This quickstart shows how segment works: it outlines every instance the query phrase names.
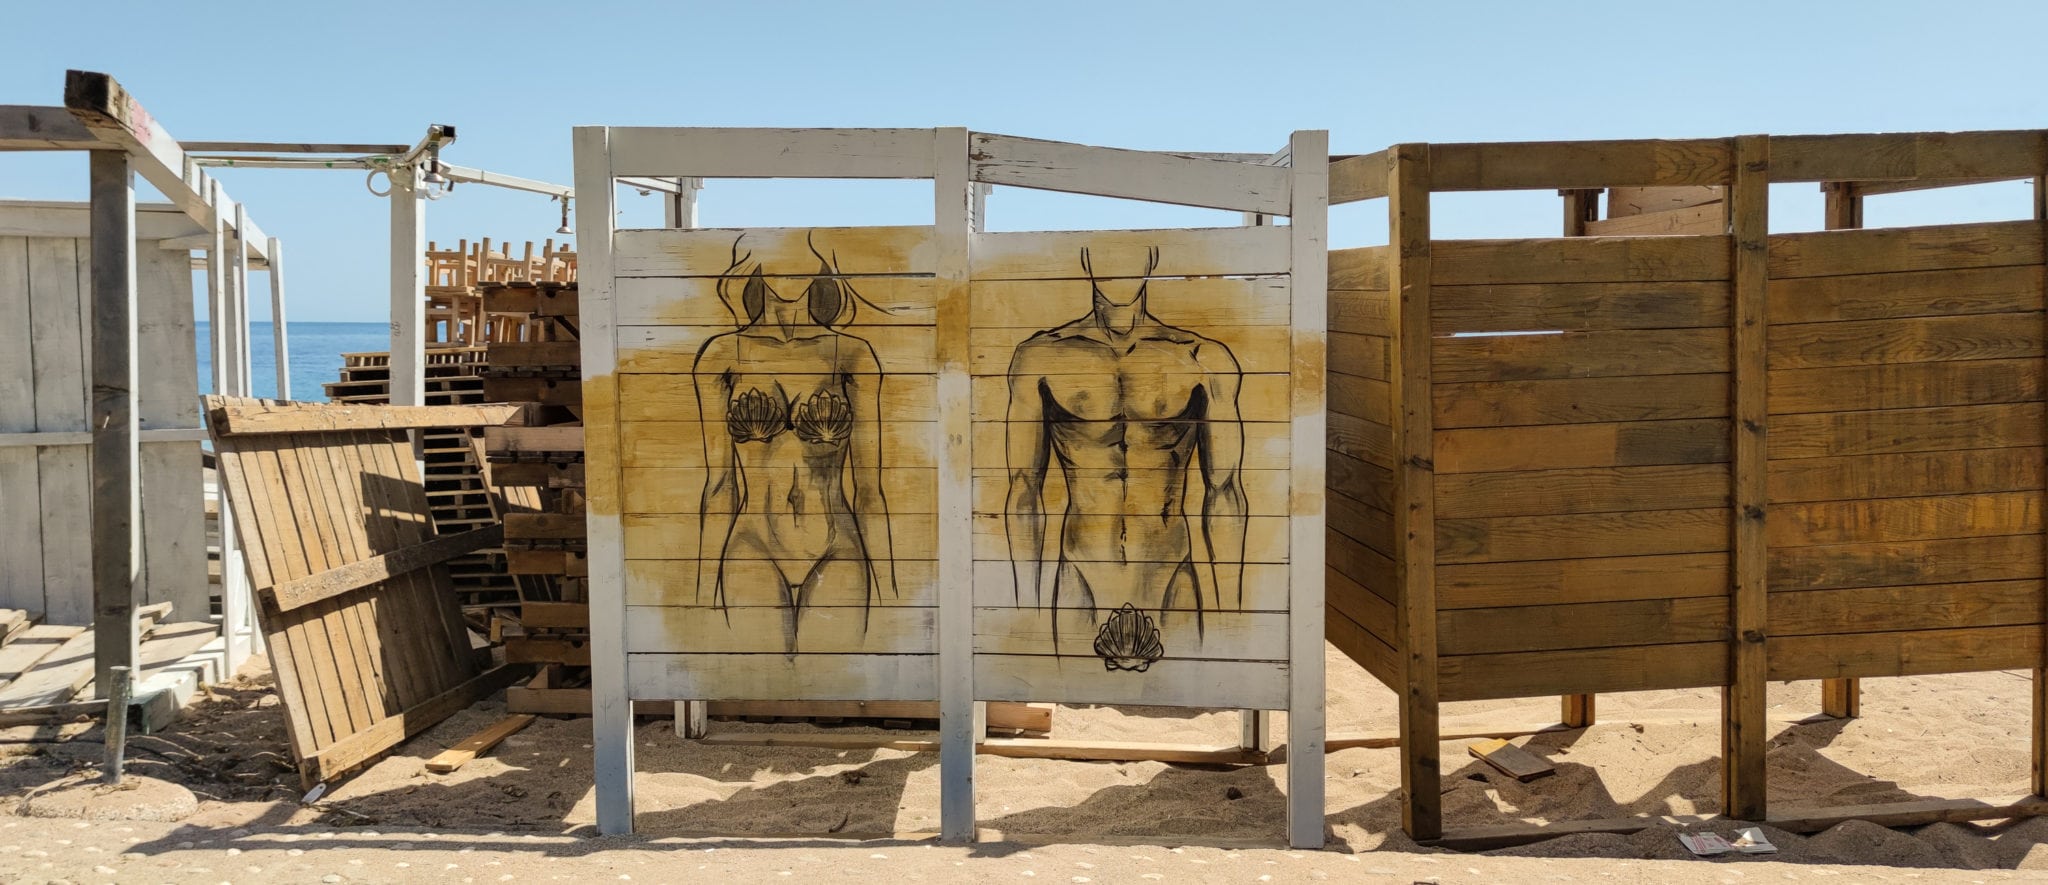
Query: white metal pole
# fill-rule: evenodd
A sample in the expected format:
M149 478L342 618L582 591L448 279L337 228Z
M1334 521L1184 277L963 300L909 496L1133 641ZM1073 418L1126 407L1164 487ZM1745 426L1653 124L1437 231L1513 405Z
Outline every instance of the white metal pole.
M280 241L275 237L269 237L267 243L267 256L273 329L273 346L277 394L279 399L287 400L294 399L290 382L290 369L286 314L286 305Z
M420 198L421 174L417 167L400 167L390 171L391 296L390 307L391 338L389 366L390 402L395 405L422 405L424 401L424 235L424 201Z

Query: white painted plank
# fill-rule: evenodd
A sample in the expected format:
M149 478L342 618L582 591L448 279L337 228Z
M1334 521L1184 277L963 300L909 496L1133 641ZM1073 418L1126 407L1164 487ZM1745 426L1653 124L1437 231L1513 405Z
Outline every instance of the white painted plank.
M89 235L89 206L82 202L8 201L0 202L0 237L40 237L82 239ZM139 239L156 240L205 235L206 229L175 207L167 204L151 204L138 207L137 221Z
M1082 265L1081 250L1088 249L1095 278L1120 278L1234 275L1245 276L1286 273L1291 259L1287 227L1251 227L1148 230L1004 232L974 234L972 247L973 277L976 281L1014 279L1085 279L1091 275ZM1148 271L1150 249L1157 248L1157 264Z
M424 216L425 200L419 198L420 174L417 167L392 175L390 197L390 347L390 402L394 405L424 405L425 273L422 258L425 249ZM609 204L609 199L589 201ZM583 213L579 212L579 230Z
M1288 665L1277 662L1193 660L1160 660L1143 672L1107 669L1097 656L1068 657L983 654L975 657L974 681L977 699L988 701L1026 701L1056 698L1062 703L1264 709L1278 709L1287 707Z
M79 432L87 430L89 340L82 334L90 316L80 278L89 275L89 266L83 262L90 241L43 238L28 240L37 431L43 432ZM88 624L92 615L92 530L89 450L80 447L42 448L37 453L42 532L42 574L45 618L53 624Z
M286 294L282 264L281 243L273 236L268 242L268 269L273 333L273 353L275 377L275 388L278 399L289 400L293 398L290 377L289 337L287 323Z
M614 267L619 277L712 277L749 274L758 265L765 276L789 278L801 285L820 270L821 255L833 261L839 274L852 275L933 274L937 257L932 226L880 226L876 227L639 229L618 231L614 239Z
M682 127L614 127L609 130L614 175L621 177L640 176L714 178L927 178L933 175L932 129L799 129ZM578 194L586 197L589 192L579 187Z
M630 684L634 672L621 639L625 634L624 554L620 516L620 463L616 430L618 395L613 287L614 283L615 179L606 127L581 126L573 130L574 147L580 304L586 433L587 515L590 621L592 636L608 638L592 649L592 706L598 825L601 833L619 834L633 831L633 718L631 697L704 699L710 696L696 691L677 691L670 668L651 665L643 668L644 683Z
M1075 144L984 133L972 134L973 178L987 183L1273 215L1286 215L1290 204L1288 170L1270 166L1195 158L1179 155Z
M1289 603L1289 566L1283 563L1246 563L1242 572L1242 601L1234 610L1253 612L1287 612ZM998 557L981 559L973 563L974 585L974 605L979 608L995 608L1034 604L1035 596L1018 594L1012 560ZM1175 603L1178 609L1193 609L1192 601ZM977 522L992 523L994 519L977 515ZM1049 530L1048 537L1057 537Z
M628 653L691 653L778 654L791 653L786 634L789 611L781 607L736 607L628 606L625 643ZM795 654L829 656L871 654L932 654L937 650L936 609L887 606L866 609L850 606L807 606L797 616Z
M1198 612L1184 611L1146 612L1159 630L1165 660L1243 660L1286 661L1288 649L1288 615L1284 612ZM1094 645L1111 612L1104 610L1034 607L977 608L974 613L975 654L1054 655L1085 658L1098 655Z
M1288 830L1291 847L1317 850L1323 846L1325 809L1324 780L1326 691L1324 665L1325 457L1327 423L1325 373L1327 346L1327 298L1328 132L1296 131L1288 141L1294 179L1291 217L1292 285L1295 370L1293 396L1293 513L1290 526L1291 659L1286 707L1289 712Z
M641 699L672 699L676 696L706 700L767 700L930 701L937 693L937 657L934 655L633 654L629 662L631 696Z
M186 255L144 247L136 252L138 301L137 346L144 367L137 403L141 423L140 446L145 603L170 602L176 611L193 618L210 607L205 541L201 448L196 441L152 441L153 431L191 432L199 423L192 273Z
M941 837L949 842L971 842L975 835L975 743L980 739L975 706L972 599L972 393L967 342L971 318L970 260L974 224L974 188L969 175L969 135L964 128L935 129L931 143L934 165L936 273L942 284L937 305L940 348L938 385L940 453L938 496L940 612L937 698L941 709Z
M37 454L33 448L0 447L0 524L8 528L0 533L0 606L41 611L43 604L41 516ZM0 432L27 433L35 430L29 280L28 241L20 237L0 237Z

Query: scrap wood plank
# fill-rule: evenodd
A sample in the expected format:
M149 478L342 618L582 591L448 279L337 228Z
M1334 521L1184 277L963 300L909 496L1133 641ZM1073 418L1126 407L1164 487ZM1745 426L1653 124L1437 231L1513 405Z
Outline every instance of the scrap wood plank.
M1503 739L1490 739L1473 743L1466 748L1469 754L1519 781L1526 782L1554 774L1555 767L1546 760Z
M504 404L423 406L349 406L216 397L207 397L208 426L215 435L294 434L479 426L494 426L514 415L520 406Z
M0 709L50 705L68 702L94 680L96 637L90 629L79 628L77 632L10 683L0 689ZM138 608L139 637L145 639L155 632L158 619L167 616L171 609L169 602Z
M522 452L581 452L584 448L584 428L579 425L560 426L504 426L486 427L484 431L485 448L493 456L517 455Z
M476 676L396 715L385 718L310 755L300 762L301 782L309 789L315 784L330 781L376 760L413 736L530 673L530 669L521 665L504 665Z
M66 643L85 631L86 627L66 625L37 625L19 633L21 638L0 650L0 683L11 682L19 678Z
M430 541L343 565L302 578L292 579L270 587L260 588L258 592L281 611L287 611L356 590L376 585L396 577L500 543L504 534L500 525L487 527L440 537Z
M41 618L39 614L17 609L0 611L0 646L5 646L20 636Z
M436 773L451 773L458 770L470 761L487 752L503 740L523 729L537 718L531 714L513 714L474 734L430 759L425 766L428 771Z

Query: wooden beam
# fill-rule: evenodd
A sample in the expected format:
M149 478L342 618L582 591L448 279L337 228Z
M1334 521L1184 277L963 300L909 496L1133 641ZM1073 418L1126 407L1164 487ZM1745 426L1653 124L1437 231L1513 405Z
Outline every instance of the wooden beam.
M1441 834L1436 589L1435 585L1434 444L1431 356L1432 241L1430 207L1434 153L1428 144L1404 144L1391 149L1388 167L1389 220L1394 259L1390 268L1392 318L1395 341L1390 357L1390 377L1400 380L1393 386L1393 433L1397 459L1395 468L1394 535L1400 548L1396 568L1400 708L1402 827L1414 839L1431 839Z
M1730 174L1729 143L1724 139L1699 139L1443 144L1430 144L1433 191L1601 188L1623 186L1675 186L1727 184Z
M1290 751L1287 777L1288 843L1296 849L1320 849L1324 845L1326 817L1324 750L1327 697L1325 665L1325 467L1329 435L1325 372L1328 348L1328 132L1302 129L1291 134L1288 149L1291 176L1290 239L1291 330L1289 515L1288 522L1288 714Z
M1590 224L1599 218L1599 199L1603 191L1599 189L1577 188L1560 190L1563 204L1563 235L1567 237L1586 236ZM1590 727L1597 720L1597 702L1595 693L1563 695L1560 701L1561 723L1576 728Z
M422 543L258 590L281 611L287 611L380 583L480 549L502 543L503 525L494 525L457 534L444 536Z
M425 765L426 770L434 773L445 774L455 772L479 756L487 752L508 737L530 725L537 718L531 714L513 714L485 729L474 734L430 759Z
M1827 182L1822 184L1824 196L1824 226L1828 231L1863 228L1863 188L1849 182ZM1838 718L1854 718L1860 715L1860 682L1856 677L1822 680L1822 710L1827 715Z
M0 150L81 150L120 149L119 145L104 141L90 131L66 108L16 105L0 105Z
M2043 664L2035 669L2031 683L2032 707L2030 725L2032 750L2031 765L2031 778L2034 798L2048 796L2048 656L2044 656ZM2048 233L2048 160L2044 162L2033 182L2033 210L2035 220L2042 226L2044 233ZM2043 286L2048 288L2048 260L2043 260ZM2048 649L2048 641L2044 641L2044 649Z
M1334 158L1329 167L1330 201L1332 206L1387 196L1385 170L1388 160L1386 151Z
M192 153L324 153L370 155L400 155L411 149L411 145L399 144L300 143L282 142L207 141L190 141L182 143L185 151Z
M1013 758L1052 759L1074 761L1119 762L1151 761L1182 764L1263 765L1269 762L1267 754L1236 747L1203 747L1160 743L1105 741L1057 741L1028 738L1016 739L990 738L977 745L976 754ZM940 742L927 739L880 739L866 735L752 733L715 733L700 739L703 744L721 746L797 747L844 750L853 749L886 749L915 752L938 752Z
M974 753L986 734L977 734L974 676L972 462L967 445L947 445L940 452L936 498L938 514L938 581L944 591L939 601L938 698L940 705L941 776L940 827L944 841L969 842L975 837ZM969 257L975 222L970 135L963 127L931 130L925 155L931 163L935 201L933 238L936 248L936 318L940 369L937 382L940 439L971 440L970 329Z
M2041 130L2001 130L1951 133L1941 132L1783 136L1772 138L1772 182L1829 181L1953 181L2033 178L2048 161L2048 144L2044 144Z
M189 169L184 149L138 100L108 74L73 70L66 72L65 105L83 127L100 140L127 150L135 162L135 171L195 221L204 223L213 204L210 179L195 169ZM250 258L265 258L262 248L269 240L251 221L242 238Z
M139 660L139 633L135 618L142 564L139 445L139 414L135 398L138 383L134 187L131 154L96 150L90 154L92 233L90 240L91 303L92 552L96 686L103 697L109 691L113 667L123 667L132 677Z
M390 333L388 378L390 403L407 407L424 405L425 277L423 258L425 247L424 222L425 200L420 197L421 173L417 167L408 166L390 171L389 211L390 225L389 311Z
M449 427L496 426L518 412L520 404L492 404L436 406L360 406L319 403L297 403L212 396L204 398L209 424L215 434L247 435L444 428Z
M1735 172L1729 198L1733 255L1733 386L1732 495L1735 511L1732 523L1731 556L1733 569L1731 685L1724 689L1723 812L1744 821L1761 819L1766 810L1765 756L1768 727L1766 700L1767 677L1766 640L1768 592L1768 552L1765 531L1765 513L1767 505L1765 427L1767 421L1766 298L1770 144L1765 136L1745 136L1735 139Z
M1857 198L1878 195L1944 188L2026 180L2018 177L2001 178L1923 179L1896 181L1851 181L1837 183L1846 187L1849 193ZM1834 183L1823 182L1824 187Z

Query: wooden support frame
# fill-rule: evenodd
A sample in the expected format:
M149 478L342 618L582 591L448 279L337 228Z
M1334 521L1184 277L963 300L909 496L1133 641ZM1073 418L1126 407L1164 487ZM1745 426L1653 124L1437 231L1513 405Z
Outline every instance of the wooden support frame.
M133 174L129 155L123 152L97 151L90 154L92 202L91 273L92 336L91 375L93 581L96 690L105 696L113 685L115 667L132 677L139 659L139 631L134 617L143 555L141 539L139 418L134 402L138 379L136 332L135 208Z
M1732 685L1724 689L1723 813L1744 820L1761 819L1766 813L1765 767L1766 713L1768 562L1764 530L1767 506L1765 428L1768 423L1766 313L1769 142L1763 135L1735 138L1733 182L1729 192L1734 273L1731 310L1733 331L1732 518L1731 558L1733 563L1731 673Z
M1400 706L1402 817L1404 830L1417 839L1435 838L1442 830L1437 676L1436 549L1434 506L1434 441L1430 325L1432 277L1430 194L1433 188L1433 154L1427 145L1402 144L1388 150L1387 187L1392 260L1389 266L1390 325L1397 343L1389 357L1389 377L1395 380L1391 410L1395 451L1394 537L1399 545L1395 583L1398 594L1395 621L1405 640L1398 663Z

